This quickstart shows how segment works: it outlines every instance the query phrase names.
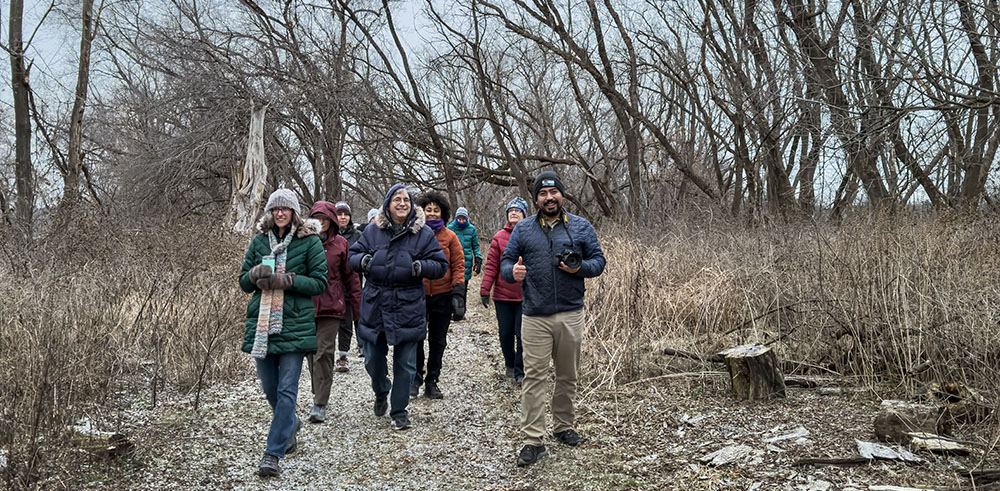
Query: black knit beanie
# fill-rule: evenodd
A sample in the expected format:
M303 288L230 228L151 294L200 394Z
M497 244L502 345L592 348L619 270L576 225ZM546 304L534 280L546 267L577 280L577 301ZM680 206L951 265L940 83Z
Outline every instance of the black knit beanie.
M546 187L555 187L562 193L564 193L564 188L559 176L553 171L544 171L537 176L533 185L533 198L537 201L537 196L541 188Z

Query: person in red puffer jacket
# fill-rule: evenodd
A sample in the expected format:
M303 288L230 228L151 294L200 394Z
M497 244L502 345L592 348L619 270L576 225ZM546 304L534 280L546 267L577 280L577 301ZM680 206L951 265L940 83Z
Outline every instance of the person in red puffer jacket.
M481 299L484 307L489 308L491 289L499 327L499 337L506 368L506 376L515 380L516 384L521 384L524 374L522 356L521 328L522 302L523 298L520 283L508 283L500 275L500 262L515 225L526 217L527 203L521 198L514 198L508 204L506 210L508 222L505 227L496 233L491 241L480 289Z
M313 298L316 321L317 352L309 358L314 403L308 419L313 423L322 423L326 417L326 406L330 397L335 360L347 365L347 348L350 344L351 318L356 319L360 317L361 287L358 274L350 267L348 258L349 242L337 232L337 210L334 204L327 201L317 201L310 210L310 217L319 221L321 225L320 239L322 239L328 266L328 281L326 290ZM343 330L347 331L346 346L343 337ZM337 351L338 337L342 348Z

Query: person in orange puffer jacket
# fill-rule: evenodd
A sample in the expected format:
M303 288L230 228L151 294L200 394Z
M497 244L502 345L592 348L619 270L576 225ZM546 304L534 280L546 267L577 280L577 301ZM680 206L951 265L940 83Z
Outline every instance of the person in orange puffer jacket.
M420 384L425 383L425 395L432 399L440 399L444 397L438 385L443 359L443 354L447 345L447 334L453 312L452 299L456 292L464 291L465 281L465 257L461 243L455 233L445 226L450 218L450 205L444 195L438 192L431 191L420 196L416 201L416 205L422 208L427 219L426 224L433 230L443 252L448 260L449 266L444 277L436 280L424 280L427 321L427 339L429 348L425 374L423 342L418 348L416 360L417 372L410 390L411 397L418 397Z

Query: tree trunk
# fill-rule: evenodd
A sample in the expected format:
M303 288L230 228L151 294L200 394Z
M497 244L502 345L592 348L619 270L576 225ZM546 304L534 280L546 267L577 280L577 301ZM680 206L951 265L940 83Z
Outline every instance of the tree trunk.
M92 17L94 0L83 0L82 7L82 25L78 77L69 130L68 163L66 173L63 177L64 183L64 191L63 198L60 204L60 211L63 216L72 216L72 212L80 198L80 177L83 171L83 151L82 147L83 131L83 118L86 104L89 82L89 73L92 41L95 35L92 23Z
M267 104L258 108L254 108L251 114L248 139L247 157L244 163L237 171L231 204L230 221L235 232L246 235L252 232L257 212L261 205L268 174L264 150L264 118L267 108Z
M29 108L29 91L28 72L25 66L22 30L23 0L10 0L9 41L15 121L15 169L16 195L14 207L15 220L19 227L28 228L32 220L34 200L33 170L31 159L31 128Z

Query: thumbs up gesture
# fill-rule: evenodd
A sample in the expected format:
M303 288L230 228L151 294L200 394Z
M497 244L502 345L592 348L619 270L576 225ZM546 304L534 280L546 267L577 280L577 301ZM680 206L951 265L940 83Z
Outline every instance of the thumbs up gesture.
M519 257L518 262L513 268L513 276L516 282L520 282L525 279L527 270L523 262L523 257Z

